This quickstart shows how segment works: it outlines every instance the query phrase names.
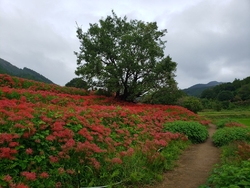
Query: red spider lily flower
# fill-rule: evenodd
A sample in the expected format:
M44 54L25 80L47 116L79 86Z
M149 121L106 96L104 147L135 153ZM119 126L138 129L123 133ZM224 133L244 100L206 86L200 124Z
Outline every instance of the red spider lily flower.
M62 183L61 182L57 182L56 184L56 188L61 188L62 187Z
M2 147L4 148L0 148L0 158L5 158L13 160L14 158L15 157L11 155L18 153L17 150L9 148L10 147Z
M16 123L14 127L17 128L24 129L26 127L24 125L17 123Z
M61 131L65 128L62 127L65 125L65 122L61 121L57 121L52 125L52 129L50 130L57 131Z
M51 163L55 163L59 161L59 158L54 156L49 156L50 161Z
M58 167L58 173L61 174L65 173L65 172L64 168L60 167L59 169Z
M32 181L36 180L36 173L35 172L31 172L23 171L22 173L21 171L21 176L24 176L27 180L31 180Z
M124 162L119 158L112 158L111 161L113 164L122 164Z
M71 138L72 139L70 139L66 142L65 147L70 149L71 148L75 145L75 140Z
M73 169L68 169L65 171L69 174L75 174L75 170Z
M24 137L22 138L28 138L32 136L36 133L36 129L34 128L30 128L29 131L24 132L22 136Z
M129 148L127 151L127 155L130 156L132 156L134 153L134 149L133 148Z
M20 184L17 184L15 188L29 188L29 186L28 186L23 183L18 183Z
M29 148L27 149L26 150L26 154L31 155L33 152L34 151L30 148Z
M52 135L49 135L45 138L47 139L45 140L52 141L56 140L56 136Z
M11 182L12 181L12 177L8 174L9 175L5 175L3 179L3 180L7 182Z
M55 131L54 130L53 135L58 137L59 138L72 138L74 136L74 132L72 130L68 129L64 129L60 131Z
M19 146L19 143L17 142L10 142L9 145L9 147L14 147Z
M0 133L0 144L3 144L5 142L10 142L14 139L19 138L19 135L18 134L4 133Z
M47 172L43 172L40 174L40 178L45 179L49 177L49 174Z
M90 143L89 141L85 141L84 143L80 142L77 143L76 151L78 152L85 151L92 151L96 153L99 153L106 152L106 150L103 150L98 146L94 143Z
M86 128L82 128L82 129L78 131L78 134L86 138L87 140L92 141L93 139L93 138L90 134L88 130Z
M95 158L91 158L89 159L91 163L97 171L98 170L99 170L101 166L99 160L98 162Z

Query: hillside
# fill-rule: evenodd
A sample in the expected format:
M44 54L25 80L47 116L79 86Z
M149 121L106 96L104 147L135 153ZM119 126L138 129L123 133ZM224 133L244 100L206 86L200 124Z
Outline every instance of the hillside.
M194 126L201 127L203 131L208 131L203 125L208 125L209 121L182 107L170 105L153 105L129 103L110 97L99 96L82 89L58 86L54 84L48 84L10 76L0 73L0 161L0 187L38 187L42 188L49 187L65 187L69 188L84 187L114 187L114 182L121 187L138 187L143 184L154 182L167 170L174 166L174 161L191 142L184 134L167 131L163 125L177 121L196 121Z
M19 68L13 65L7 61L3 59L0 58L0 74L7 74L12 76L16 76L21 78L25 78L31 80L38 81L46 83L50 83L52 84L53 82L47 78L40 74L36 72L35 71L25 67L22 69Z
M206 84L196 84L186 89L183 89L183 90L187 95L191 96L200 97L201 93L206 89L216 86L220 84L222 84L222 82L212 81Z

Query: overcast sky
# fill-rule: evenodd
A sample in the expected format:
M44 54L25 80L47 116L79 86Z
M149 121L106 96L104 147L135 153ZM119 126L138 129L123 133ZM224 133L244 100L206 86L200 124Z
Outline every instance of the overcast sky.
M157 22L160 29L167 29L168 32L164 38L167 42L165 51L165 55L170 55L173 61L177 62L176 80L179 88L183 89L198 83L206 83L213 81L231 82L236 78L242 79L246 77L250 76L250 0L132 0L42 0L38 1L30 0L0 0L0 57L20 68L27 67L36 71L43 75L55 83L63 86L76 76L74 72L77 66L76 61L76 57L73 52L79 50L79 42L76 36L76 21L83 29L83 31L87 31L89 27L89 23L98 23L99 19L104 18L114 10L117 15L123 17L126 15L129 19L135 19L147 22Z

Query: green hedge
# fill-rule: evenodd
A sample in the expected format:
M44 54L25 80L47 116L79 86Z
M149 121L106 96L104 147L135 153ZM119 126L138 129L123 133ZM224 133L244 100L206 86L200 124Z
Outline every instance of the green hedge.
M225 164L221 166L214 169L211 176L209 178L207 182L207 185L209 186L200 186L200 188L204 188L213 187L218 188L216 187L227 188L245 188L250 187L250 175L249 171L250 167L250 161L242 161L239 165L227 164Z
M192 143L201 143L205 141L208 137L209 136L207 128L203 125L197 122L179 121L174 121L176 122L167 123L164 125L164 129L165 131L169 131L174 133L178 132L180 133L184 133Z
M212 138L215 145L216 146L223 146L228 144L232 142L237 140L244 141L250 141L250 130L249 128L237 127L225 127L218 130L213 134Z

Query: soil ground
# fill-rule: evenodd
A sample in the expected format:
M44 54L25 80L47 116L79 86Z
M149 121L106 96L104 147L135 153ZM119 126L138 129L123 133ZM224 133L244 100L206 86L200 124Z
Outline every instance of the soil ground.
M205 143L200 144L192 145L186 150L182 154L177 162L177 166L172 170L165 173L164 176L163 181L155 185L151 186L144 186L144 188L197 188L201 185L205 183L214 165L219 162L220 156L220 149L215 147L212 142L211 137L216 130L216 126L211 124L210 124L208 129L209 133L209 137Z

